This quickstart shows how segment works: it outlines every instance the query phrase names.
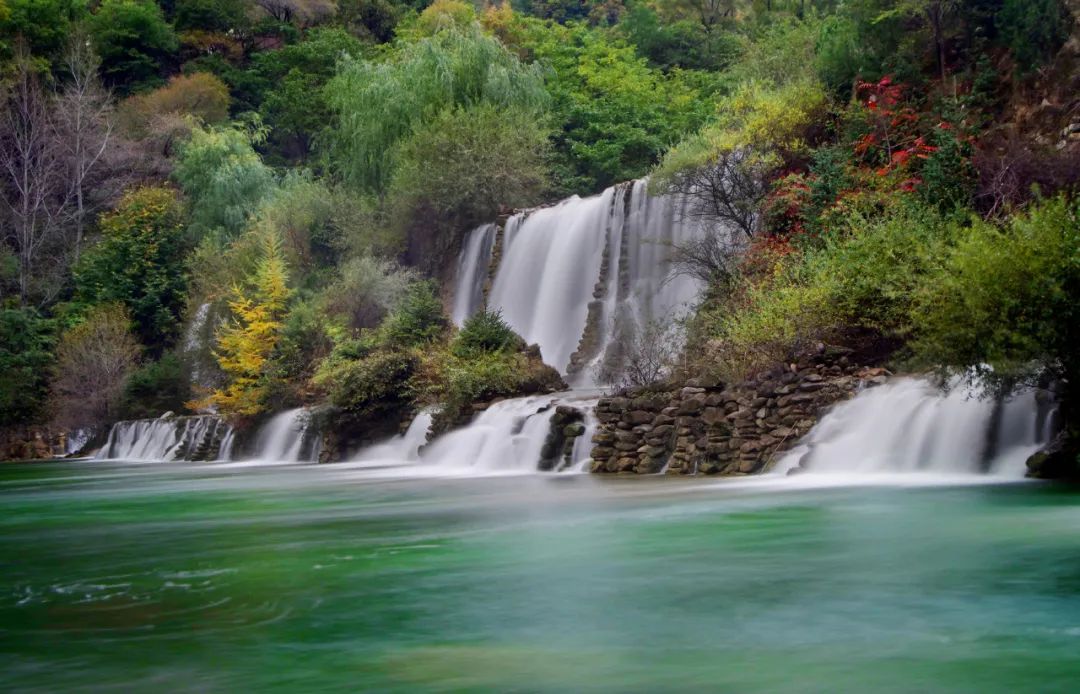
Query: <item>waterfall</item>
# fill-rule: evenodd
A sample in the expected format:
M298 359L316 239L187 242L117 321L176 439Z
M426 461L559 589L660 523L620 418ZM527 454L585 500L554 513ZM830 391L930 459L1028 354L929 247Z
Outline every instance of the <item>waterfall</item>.
M598 362L611 347L614 335L655 318L668 317L693 302L700 288L695 279L671 275L670 247L701 234L700 223L686 214L686 202L670 196L649 196L646 179L616 186L590 198L571 197L554 206L521 212L506 221L498 263L486 302L487 309L500 310L505 320L529 343L539 344L543 359L567 375L581 374L574 381L585 386L591 383L590 367ZM452 315L459 323L482 305L483 279L490 271L494 230L491 224L472 230L463 247Z
M303 461L314 462L318 460L319 446L320 442L309 427L310 414L305 408L297 408L278 413L261 426L255 438L255 460L263 462L299 462Z
M596 397L575 393L566 393L555 396L534 396L512 399L493 404L466 427L449 432L431 442L420 454L420 464L428 467L432 473L487 474L537 471L542 449L551 429L551 421L557 405L566 404L589 411L595 407ZM592 439L587 426L586 434L576 440L570 470L580 469L587 461L591 443L581 441L587 436Z
M484 286L498 228L495 224L485 224L472 231L466 239L459 258L454 295L455 299L452 318L459 326L482 306Z
M368 447L361 451L351 462L364 463L370 463L374 465L395 465L416 462L419 458L421 447L426 443L429 429L432 421L432 412L424 411L416 415L405 433L393 437L386 442Z
M66 439L64 454L69 456L82 453L94 435L94 430L91 428L76 428L69 433Z
M112 426L106 442L97 455L97 459L134 461L217 460L227 459L233 434L231 427L216 415L199 415L151 419L120 421Z
M802 444L777 463L777 472L786 472L797 467L809 474L928 473L959 475L982 474L1016 478L1024 476L1026 459L1048 441L1053 431L1051 405L1036 396L1036 391L1026 390L1000 402L981 398L970 389L957 383L946 393L925 379L903 378L867 390L831 410L810 432Z

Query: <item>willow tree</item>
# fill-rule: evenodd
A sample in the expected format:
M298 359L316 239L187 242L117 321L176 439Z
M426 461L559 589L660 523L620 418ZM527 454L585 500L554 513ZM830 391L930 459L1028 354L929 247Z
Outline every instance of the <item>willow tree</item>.
M337 120L329 133L329 158L332 169L348 184L362 191L379 194L387 189L396 165L399 145L433 116L449 108L471 108L485 103L500 108L518 108L539 116L549 104L539 66L524 64L492 37L472 26L464 30L443 31L404 47L384 63L345 57L337 76L326 86L326 97Z
M273 190L275 180L272 170L264 164L253 146L265 139L265 133L260 127L247 130L235 127L209 128L195 127L188 142L181 146L173 175L190 200L190 228L195 232L222 231L227 237L235 237L243 230L266 196Z

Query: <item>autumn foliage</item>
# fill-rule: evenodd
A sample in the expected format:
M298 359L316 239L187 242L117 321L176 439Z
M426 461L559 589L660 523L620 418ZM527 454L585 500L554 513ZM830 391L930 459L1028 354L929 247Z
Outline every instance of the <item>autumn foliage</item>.
M268 387L267 375L270 357L279 341L289 295L287 271L279 240L270 234L264 234L262 241L262 255L248 284L234 286L229 306L234 318L218 335L215 356L228 381L226 386L213 392L204 403L196 403L195 407L210 405L229 415L250 416L264 410L264 400Z

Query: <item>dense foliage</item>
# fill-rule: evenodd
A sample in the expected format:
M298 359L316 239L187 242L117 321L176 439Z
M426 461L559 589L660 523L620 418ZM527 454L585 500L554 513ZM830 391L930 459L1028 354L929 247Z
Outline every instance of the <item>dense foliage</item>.
M610 380L636 384L668 376L676 366L737 378L786 362L822 342L885 345L900 366L969 373L995 387L1058 380L1068 415L1079 378L1075 356L1077 135L1074 124L1077 17L1061 0L854 0L692 1L684 0L531 0L478 5L458 0L4 0L0 5L3 116L0 120L0 372L0 426L87 421L212 406L236 418L254 418L287 404L326 402L354 417L402 415L436 405L443 425L470 414L473 402L551 387L558 381L496 314L481 312L458 330L444 316L445 287L466 230L511 211L650 174L652 191L687 195L686 210L711 230L702 241L672 249L676 270L701 279L707 287L680 358L678 331L665 323L624 337L637 359L636 374L610 374Z

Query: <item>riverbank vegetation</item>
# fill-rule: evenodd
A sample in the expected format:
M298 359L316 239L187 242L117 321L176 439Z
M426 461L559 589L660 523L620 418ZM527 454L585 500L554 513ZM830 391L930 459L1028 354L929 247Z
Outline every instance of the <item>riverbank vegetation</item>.
M700 247L671 249L681 270L706 281L707 289L689 329L688 369L732 380L784 363L821 342L886 347L903 366L968 373L996 387L1055 382L1071 419L1079 375L1075 352L1080 255L1074 188L1080 175L1080 119L1076 118L1080 35L1075 2L1000 0L959 3L930 0L722 0L543 0L482 4L450 0L174 0L8 0L0 3L0 53L4 106L0 126L0 185L4 238L0 250L0 427L95 425L168 407L210 408L242 421L291 404L327 403L358 418L442 403L451 422L480 400L555 386L557 380L496 315L483 314L460 331L446 317L443 291L465 231L508 212L651 174L652 192L684 194L712 235ZM93 401L80 397L80 377L96 378Z

